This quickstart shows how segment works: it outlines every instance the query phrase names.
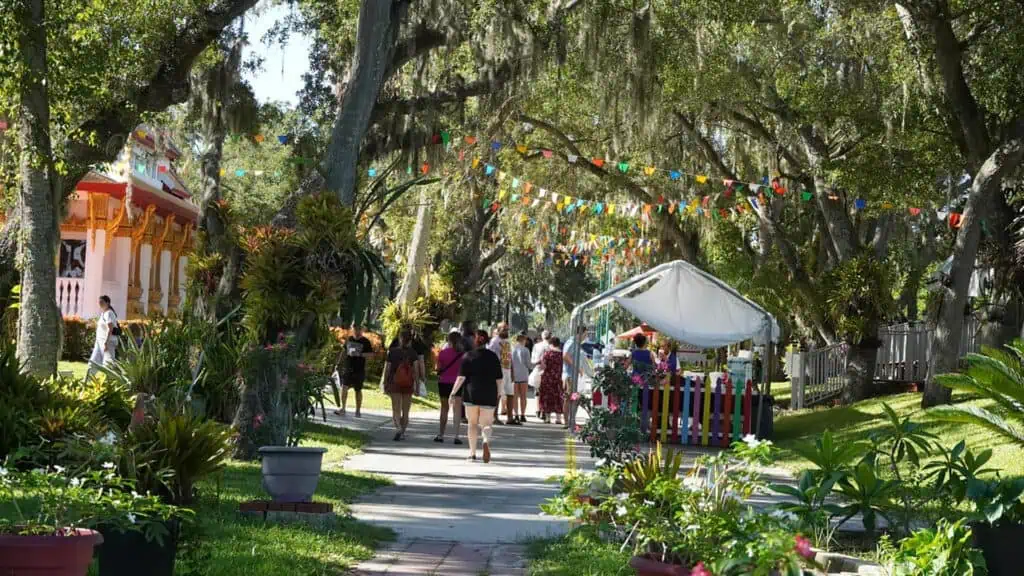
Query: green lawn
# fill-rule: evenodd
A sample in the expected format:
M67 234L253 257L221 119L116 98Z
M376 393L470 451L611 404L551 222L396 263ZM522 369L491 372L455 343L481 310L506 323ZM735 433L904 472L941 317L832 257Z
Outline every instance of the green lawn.
M382 392L380 385L380 374L368 376L363 393L363 407L368 410L391 411L391 398ZM414 396L411 411L439 411L440 405L436 375L430 375L427 379L428 396L425 398ZM347 408L350 412L354 412L355 406L354 392L349 392L349 397L347 403ZM331 408L335 406L333 394L328 392L325 397L326 404Z
M315 500L333 503L340 520L331 530L316 529L298 525L273 525L241 518L236 511L240 502L267 497L261 486L260 463L230 461L221 478L207 480L200 487L201 495L195 507L196 521L190 528L179 554L177 574L221 576L277 576L281 574L341 575L360 561L371 557L378 542L394 537L390 531L374 527L346 517L348 503L361 494L370 492L388 483L384 478L345 471L342 464L346 457L358 452L367 439L363 434L324 425L312 424L304 445L327 447Z
M614 576L632 574L632 570L627 567L631 555L627 552L619 552L619 546L600 541L592 527L581 527L563 536L553 539L530 542L528 550L530 561L527 572L528 576Z
M76 379L84 379L88 368L88 362L78 362L60 361L58 364L58 372L71 372Z
M942 446L950 448L964 438L968 447L976 452L990 448L994 451L989 465L1002 471L1004 476L1024 476L1024 452L1019 448L1003 441L984 429L976 426L933 421L926 418L920 408L921 395L915 392L869 399L847 406L814 408L784 413L775 419L775 442L781 450L779 465L797 472L809 464L790 449L800 444L811 445L821 432L829 428L839 442L863 441L872 433L884 427L882 404L887 403L901 415L912 415L912 420L924 423L929 431L937 435ZM957 394L953 396L955 402L992 408L992 402Z

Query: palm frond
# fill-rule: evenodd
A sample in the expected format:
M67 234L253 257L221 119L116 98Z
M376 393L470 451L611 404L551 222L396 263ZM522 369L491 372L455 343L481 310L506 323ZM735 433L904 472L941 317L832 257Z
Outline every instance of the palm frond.
M983 408L972 406L955 406L941 406L929 409L926 413L931 418L942 421L948 422L974 424L988 429L1024 448L1024 435L1019 428L1013 425L1002 417ZM1016 413L1016 417L1024 421L1024 414Z

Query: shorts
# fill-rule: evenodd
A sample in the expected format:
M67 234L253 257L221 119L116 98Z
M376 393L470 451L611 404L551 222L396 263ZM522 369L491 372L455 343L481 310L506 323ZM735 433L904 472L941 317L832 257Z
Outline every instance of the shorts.
M438 391L440 398L445 399L449 398L451 394L454 387L454 383L448 383L438 382ZM457 398L462 398L464 390L463 386L456 395Z
M502 368L503 378L503 391L506 396L511 396L515 394L515 390L514 385L512 381L510 368Z
M342 383L343 387L358 391L362 391L365 383L365 374L354 373L352 374L344 374L342 378Z

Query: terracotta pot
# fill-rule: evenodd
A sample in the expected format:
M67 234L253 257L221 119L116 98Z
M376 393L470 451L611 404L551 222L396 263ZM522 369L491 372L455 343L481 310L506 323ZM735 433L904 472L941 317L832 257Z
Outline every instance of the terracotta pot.
M635 556L629 561L629 566L634 569L637 576L689 576L690 570L680 565L666 563L653 559L641 556Z
M94 546L103 543L103 538L99 532L86 529L76 529L63 536L51 535L36 536L0 535L0 574L22 576L85 576L92 561Z

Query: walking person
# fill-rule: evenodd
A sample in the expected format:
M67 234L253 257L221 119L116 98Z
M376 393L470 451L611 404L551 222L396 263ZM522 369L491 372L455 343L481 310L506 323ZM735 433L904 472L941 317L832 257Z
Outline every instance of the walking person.
M462 411L462 391L458 395L453 394L454 386L460 372L462 361L465 354L462 337L458 330L454 330L448 334L446 346L439 352L437 362L438 388L441 406L440 413L439 434L434 438L434 442L443 443L448 421L449 408L451 408L454 431L453 444L463 444L459 436L460 432Z
M541 365L541 361L549 346L548 342L551 337L550 332L546 329L541 332L540 338L534 345L531 351L531 363L533 369L530 375L528 385L533 388L538 399L539 399L539 391L543 369ZM538 401L536 415L538 419L542 417L540 402Z
M500 361L503 376L502 401L504 408L502 412L507 417L506 424L511 425L517 425L521 424L514 417L515 389L511 375L512 361L512 346L508 339L509 333L507 324L503 322L498 325L496 333L489 343L488 348L497 355ZM496 408L495 417L496 423L501 423L498 412Z
M385 379L384 392L390 395L391 399L394 426L396 430L393 440L397 441L403 439L407 429L411 404L417 380L417 364L419 356L413 346L413 337L410 331L403 331L398 340L399 344L388 351L387 361L385 365Z
M518 414L515 418L516 423L521 424L526 422L525 412L527 403L528 391L528 382L532 367L530 350L526 347L527 337L526 332L522 332L517 335L516 344L512 352L512 365L511 374L514 390L513 407L518 410Z
M335 397L336 403L339 407L334 413L343 417L346 413L346 408L349 389L354 390L356 403L355 418L361 418L361 409L363 398L363 389L366 377L366 359L373 357L373 346L363 333L361 325L357 322L353 322L351 326L352 333L346 340L344 350L339 356L336 368L342 375L342 382L340 398Z
M563 400L562 375L563 361L560 340L556 337L551 337L548 341L548 346L540 361L541 371L542 371L538 395L541 417L545 423L550 423L550 417L552 413L556 414L556 423L561 425L561 417L563 410Z
M451 397L461 393L469 420L468 436L470 453L469 460L476 461L477 438L482 436L483 462L489 463L491 455L490 444L493 418L504 383L500 360L487 346L489 337L486 331L478 330L475 337L475 349L465 355Z
M575 404L570 398L573 391L573 371L577 374L577 384L584 373L584 364L586 360L586 356L583 346L587 332L586 326L581 323L577 326L575 335L568 340L563 347L563 367L562 376L565 396L568 401L564 402L566 425L569 426L569 415ZM580 352L580 365L577 365L575 356L578 347Z
M86 381L98 367L111 365L116 358L116 350L121 330L116 313L112 307L109 296L101 295L98 301L100 315L97 321L94 347L89 360L89 366L86 376Z

